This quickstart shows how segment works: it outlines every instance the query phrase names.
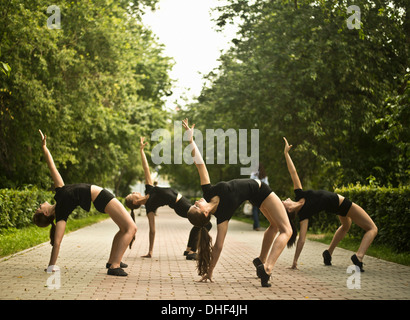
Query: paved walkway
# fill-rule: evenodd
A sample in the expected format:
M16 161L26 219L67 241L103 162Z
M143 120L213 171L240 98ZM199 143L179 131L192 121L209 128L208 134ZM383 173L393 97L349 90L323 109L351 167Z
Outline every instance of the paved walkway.
M136 216L138 230L136 240L132 249L126 251L123 261L130 266L126 269L129 277L115 277L106 275L105 263L108 256L112 239L117 230L116 225L109 219L91 226L66 235L63 241L58 261L60 272L55 274L49 274L43 271L49 259L51 246L45 243L12 256L0 260L0 299L35 299L104 300L131 299L146 300L256 300L289 299L309 300L318 299L362 299L366 300L385 299L410 299L410 268L370 257L365 258L365 274L347 273L352 252L342 249L336 249L333 256L333 267L323 266L321 253L327 247L320 243L307 241L300 259L300 270L287 269L291 264L295 249L285 249L275 267L270 288L262 288L251 260L259 254L263 233L253 231L251 225L231 220L224 248L214 274L214 283L196 283L199 277L195 271L195 261L187 261L183 255L191 225L186 219L180 218L167 207L159 209L156 221L157 230L153 258L149 259L140 257L148 252L148 226L146 216ZM214 219L211 234L215 240L216 226ZM356 275L360 275L360 279L351 280Z

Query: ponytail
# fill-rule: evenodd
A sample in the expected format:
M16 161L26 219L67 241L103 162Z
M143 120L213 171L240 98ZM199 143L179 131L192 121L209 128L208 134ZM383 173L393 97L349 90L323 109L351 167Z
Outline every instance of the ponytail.
M203 276L207 274L212 261L212 238L209 234L208 229L204 226L203 225L200 229L198 240L198 254L197 265L198 275Z
M288 241L287 243L287 247L290 248L293 246L296 241L298 230L297 232L296 223L296 212L291 212L287 211L287 214L291 225L292 231L292 235Z
M135 224L135 218L134 209L131 209L131 217ZM133 248L132 247L132 245L135 240L135 233L130 243L129 244L129 249Z
M212 254L212 238L209 234L207 227L209 227L209 223L212 215L205 216L202 212L195 210L194 209L191 213L190 209L187 214L188 219L192 224L200 229L198 237L198 241L197 246L198 250L197 261L197 265L198 275L203 276L207 274L211 264Z

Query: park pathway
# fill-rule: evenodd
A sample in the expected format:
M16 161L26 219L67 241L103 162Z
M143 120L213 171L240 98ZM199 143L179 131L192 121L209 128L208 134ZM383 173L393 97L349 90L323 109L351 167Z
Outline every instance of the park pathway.
M361 300L408 300L410 296L410 267L388 262L367 256L364 264L365 272L361 274L347 273L352 252L337 248L333 256L333 266L323 266L321 254L327 246L317 242L307 241L299 261L299 270L288 269L292 262L294 249L285 249L275 266L270 288L262 288L256 274L252 261L259 254L263 233L253 231L251 225L231 220L223 251L214 273L214 283L199 283L194 261L187 261L183 255L191 226L187 219L181 218L167 207L159 208L156 220L156 237L153 258L148 259L140 257L148 252L148 225L145 215L137 216L136 221L138 229L136 240L131 250L127 249L123 261L130 266L126 269L129 277L114 277L106 275L105 265L109 252L112 239L117 230L116 225L109 219L66 235L63 241L58 261L60 272L49 274L43 271L49 259L51 247L46 243L0 260L0 299L15 300L130 300L274 300L278 299L293 300L344 300L348 299ZM215 240L216 226L214 219L211 234Z

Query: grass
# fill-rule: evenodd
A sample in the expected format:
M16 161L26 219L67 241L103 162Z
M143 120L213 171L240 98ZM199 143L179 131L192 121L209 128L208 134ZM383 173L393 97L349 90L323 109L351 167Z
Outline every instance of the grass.
M410 267L410 252L406 252L398 253L391 248L387 246L373 243L369 248L366 253L367 255L381 259L405 265ZM338 245L338 247L349 250L353 251L357 250L360 244L361 239L354 238L348 234ZM320 234L314 233L308 231L307 237L309 240L318 241L325 244L330 244L333 237L334 233L324 233ZM237 220L251 224L253 224L253 219L250 217L240 217L234 216L233 218ZM260 219L260 223L261 227L268 227L269 223L265 219Z
M50 227L42 228L33 225L33 226L20 229L12 228L0 230L0 257L7 256L40 244L44 242L49 242L49 233ZM105 214L98 214L79 219L70 219L66 226L65 234L79 229L109 218L109 216Z

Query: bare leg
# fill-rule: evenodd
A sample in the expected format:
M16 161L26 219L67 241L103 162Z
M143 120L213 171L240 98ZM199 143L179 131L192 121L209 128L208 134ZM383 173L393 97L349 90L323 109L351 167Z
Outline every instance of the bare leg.
M279 234L275 240L273 240L274 235L273 232L269 234L272 238L273 244L270 252L264 264L266 274L270 274L278 258L284 249L286 245L292 234L292 229L285 209L281 201L273 191L263 202L260 208L261 211L268 220L272 226L277 226L277 230L279 231ZM264 238L265 246L269 240Z
M275 237L278 232L278 229L276 225L271 223L269 227L265 230L260 254L259 258L263 264L264 262L265 264L269 251L270 250Z
M349 218L365 231L365 232L358 250L356 254L357 258L362 261L365 254L370 245L373 241L377 234L378 230L372 219L370 217L361 207L353 203L347 214Z
M118 244L121 238L121 233L119 230L115 235L113 239L112 245L111 248L110 255L108 261L108 263L112 265L112 261L114 261L115 257L115 253L117 252L118 248Z
M331 255L332 255L339 242L343 239L349 230L351 225L352 221L349 217L338 216L340 221L341 221L341 226L337 229L331 242L328 250L330 254Z
M155 213L151 212L150 211L147 215L147 216L149 223L149 253L146 255L141 257L150 258L151 258L153 253L153 249L155 237Z
M131 217L127 211L121 203L115 198L106 205L105 212L109 214L113 221L117 224L120 229L118 233L115 236L112 245L109 261L107 261L111 264L111 268L119 268L124 253L137 230L137 228Z

